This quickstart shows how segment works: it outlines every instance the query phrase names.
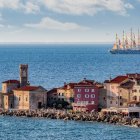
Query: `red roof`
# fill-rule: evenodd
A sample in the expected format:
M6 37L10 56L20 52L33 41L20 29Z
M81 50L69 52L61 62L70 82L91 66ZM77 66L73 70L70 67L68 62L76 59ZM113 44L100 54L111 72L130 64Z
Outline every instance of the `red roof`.
M117 83L118 84L126 80L127 79L129 78L126 76L117 76L117 77L111 80L110 83Z
M33 91L38 89L40 87L38 86L26 86L19 88L18 88L14 90L21 91Z
M1 83L13 83L17 84L21 83L17 80L8 80Z

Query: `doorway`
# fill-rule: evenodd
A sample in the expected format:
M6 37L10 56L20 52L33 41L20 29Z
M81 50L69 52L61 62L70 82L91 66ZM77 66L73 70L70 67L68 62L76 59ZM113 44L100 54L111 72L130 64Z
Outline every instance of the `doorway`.
M42 102L38 102L38 109L41 109L42 107Z

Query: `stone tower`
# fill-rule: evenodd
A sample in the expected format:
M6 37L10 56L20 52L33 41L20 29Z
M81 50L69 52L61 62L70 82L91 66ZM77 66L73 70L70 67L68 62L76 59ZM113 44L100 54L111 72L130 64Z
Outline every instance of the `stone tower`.
M20 67L20 87L22 87L28 85L28 65L26 64L21 64Z

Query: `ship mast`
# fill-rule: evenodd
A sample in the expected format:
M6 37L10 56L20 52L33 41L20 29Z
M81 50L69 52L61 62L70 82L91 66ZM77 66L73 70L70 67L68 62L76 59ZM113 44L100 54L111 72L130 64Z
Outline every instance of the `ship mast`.
M125 37L124 33L125 34L123 29L123 40L122 45L124 50L125 43L124 42L125 38L124 35Z
M140 48L140 33L138 28L138 48Z
M132 27L131 30L131 48L133 48L133 38Z
M129 49L128 45L128 41L127 34L126 35L125 43L126 49Z

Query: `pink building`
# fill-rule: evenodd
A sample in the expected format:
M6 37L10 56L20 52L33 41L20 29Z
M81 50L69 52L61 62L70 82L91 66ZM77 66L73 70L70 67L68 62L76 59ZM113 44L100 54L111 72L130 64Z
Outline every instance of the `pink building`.
M86 82L83 81L74 86L74 97L73 110L76 111L81 111L85 112L86 111L90 112L92 111L96 111L98 110L98 106L99 92L98 88L95 84L88 82L84 81Z

